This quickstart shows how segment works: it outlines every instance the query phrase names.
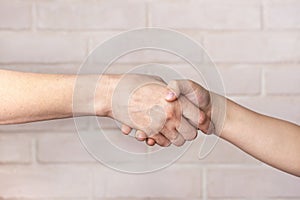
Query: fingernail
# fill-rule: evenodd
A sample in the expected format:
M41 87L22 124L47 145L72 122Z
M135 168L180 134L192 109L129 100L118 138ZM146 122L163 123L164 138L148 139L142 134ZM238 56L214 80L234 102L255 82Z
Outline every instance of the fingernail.
M137 133L137 137L138 139L142 139L142 137L141 133Z
M170 91L169 91L166 97L168 99L173 99L175 96L174 92Z

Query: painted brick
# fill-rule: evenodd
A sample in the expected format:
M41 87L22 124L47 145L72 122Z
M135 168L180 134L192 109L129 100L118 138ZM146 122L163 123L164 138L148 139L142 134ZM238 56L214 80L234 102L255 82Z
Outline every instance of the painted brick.
M196 198L201 196L200 192L201 190L201 175L202 173L200 167L178 166L172 166L168 168L154 173L143 174L137 175L127 174L121 173L107 169L103 170L96 168L95 173L95 192L97 197L105 196L110 198L115 197L113 198L130 197L149 197L153 198L157 197L164 198ZM104 185L103 185L106 181L106 186L104 190Z
M205 37L204 41L204 45L211 57L215 62L234 63L265 63L288 62L296 62L300 60L300 35L297 33L248 33L244 32L242 33L231 33L213 34L209 34Z
M113 65L117 65L128 64L136 65L148 63L181 63L185 62L185 60L176 55L173 54L162 50L154 49L148 50L150 49L139 49L139 50L128 53L117 59ZM91 37L90 44L90 49L94 50L96 47L99 48L99 45L108 40L112 37L116 36L116 38L119 33L123 33L121 32L116 32L110 31L112 32L100 32L100 33L96 35ZM201 43L202 43L203 34L201 32L195 31L183 31L182 34L184 34L189 37L196 42ZM127 46L132 48L130 42ZM201 60L202 55L199 55L199 60ZM124 46L127 44L121 44ZM118 55L116 56L120 56L122 55Z
M286 66L285 67L277 68L270 68L265 70L265 90L267 94L278 94L276 95L283 94L300 94L300 66L296 67L292 67Z
M207 180L208 196L213 197L232 198L239 197L255 198L278 197L286 198L291 197L300 197L300 190L299 192L300 183L299 178L280 172L269 167L265 167L260 169L227 169L223 168L215 169L209 169L207 172Z
M300 2L296 0L288 0L284 1L278 0L267 0L264 4L264 15L265 21L264 23L266 28L271 29L299 29L300 27Z
M235 97L231 99L233 99L238 103L251 109L257 112L278 118L293 122L299 125L300 121L300 115L299 117L300 109L299 104L300 102L300 98L296 96L288 96L284 97L272 96L274 97L271 96L267 97Z
M80 65L78 64L20 64L16 65L8 64L2 64L1 66L0 64L0 69L7 70L19 71L26 72L40 73L55 74L76 74L79 69Z
M10 1L1 1L0 4L0 29L15 29L13 30L20 29L26 29L30 28L31 24L31 4L28 2L20 2L14 3Z
M227 95L236 95L241 94L254 95L259 94L261 90L261 69L258 67L244 65L238 65L240 66L224 67L220 67L218 68L223 79L224 85L225 90Z
M245 2L232 0L230 1L201 1L191 0L189 1L155 1L149 5L150 24L153 26L174 28L177 29L210 29L214 30L235 29L256 29L260 28L260 8L258 3L250 1Z
M41 167L35 166L26 167L22 166L0 166L0 179L3 181L0 181L0 196L3 198L34 198L53 197L51 198L60 197L75 197L73 198L87 197L91 192L91 175L90 171L87 167L65 166L45 166Z
M199 130L198 134L197 139L193 141L189 148L178 161L180 163L192 163L199 166L203 165L212 164L229 164L227 165L235 164L233 165L240 164L247 165L252 164L256 165L261 163L260 162L233 145L221 139L220 139L213 135L205 136Z
M117 129L112 129L103 127L103 129L96 129L85 132L80 133L80 137L83 145L86 147L93 157L99 161L100 163L114 165L126 165L129 163L133 165L134 167L138 167L139 161L132 162L132 158L127 156L121 155L116 153L120 150L124 152L129 152L135 154L146 154L148 149L144 142L137 142L134 136L134 130L130 135L126 135L122 134L121 130Z
M130 0L125 2L115 1L87 2L86 1L80 2L72 2L72 4L64 2L38 2L37 8L38 28L45 29L61 29L76 30L113 29L125 29L139 27L145 25L145 6L142 2Z
M18 33L14 34L4 34L0 36L0 63L56 63L77 62L81 63L84 59L86 55L87 47L87 43L86 39L81 37L76 36L61 34L56 35L46 34L29 34Z
M239 103L259 112L300 124L299 71L300 54L299 19L299 0L191 0L183 1L157 0L145 1L131 0L124 2L116 0L86 1L81 0L71 1L42 1L0 0L0 68L14 70L48 73L75 73L86 56L95 46L123 30L146 26L156 26L167 27L179 30L204 45L210 56L218 65L223 78L227 94ZM18 125L0 126L0 162L0 200L85 200L89 199L106 200L193 200L202 198L206 200L247 200L251 199L268 200L299 199L299 180L280 172L263 167L261 163L227 142L220 140L207 157L197 160L201 145L206 138L208 142L215 141L214 135L206 137L201 134L179 161L169 168L151 174L135 175L125 174L113 171L93 162L93 158L83 149L77 137L73 119L65 119ZM164 53L144 51L121 58L115 65L120 65L125 72L137 65L152 62L161 62L169 65L185 78L190 78L206 86L204 78L181 61ZM105 134L113 144L125 150L138 153L158 149L158 147L149 148L143 143L138 143L133 137L121 135L120 131L104 122ZM106 151L105 141L91 140L91 145L99 145L98 150L104 152L110 162L117 162L121 165L140 166L139 162L128 162L128 157L114 158ZM77 125L80 130L99 133L98 126L92 125L89 118L83 118ZM145 73L167 77L172 75L161 68L149 67ZM36 137L36 149L32 148L32 141ZM32 154L36 154L38 162L34 162ZM162 156L157 160L158 164L166 158ZM177 147L172 147L171 151L175 151ZM255 96L262 92L263 96Z
M0 163L4 164L11 163L30 163L32 158L31 151L31 140L30 138L25 136L26 135L12 134L1 134L0 137Z
M36 122L23 124L9 125L1 125L0 127L0 131L3 132L47 132L58 133L63 131L63 132L67 131L76 133L75 132L79 129L80 130L85 129L88 127L89 119L87 118L83 119L78 123L77 123L77 130L76 127L74 121L74 119L71 118L67 119L62 119L46 121Z
M98 32L94 34L90 34L89 46L89 50L90 52L96 48L97 47L104 42L121 33L120 31L100 31L102 32Z
M40 136L37 141L37 160L43 163L78 162L91 162L95 161L88 153L85 149L83 145L82 145L78 136L76 133L72 134L62 134L64 133L56 134L44 134Z
M166 198L162 197L154 198L143 197L139 198L131 197L125 198L127 197L123 198L119 198L119 197L117 198L97 198L94 200L185 200L185 198ZM189 198L189 200L199 200L199 198Z

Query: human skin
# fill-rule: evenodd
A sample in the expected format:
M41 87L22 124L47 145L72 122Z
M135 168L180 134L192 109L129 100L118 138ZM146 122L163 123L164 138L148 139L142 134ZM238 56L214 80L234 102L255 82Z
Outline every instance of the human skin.
M220 98L226 101L226 114L224 124L218 127L224 127L221 129L216 131L216 134L225 140L233 144L254 157L274 167L291 174L300 177L300 126L289 122L260 114L250 110L226 98L216 94L209 92L201 86L194 82L189 80L180 80L176 81L171 81L168 86L176 95L166 96L166 100L170 102L176 100L176 97L185 96L192 102L202 111L205 113L207 121L211 121L215 128L220 123L216 121L211 117L211 113L217 112L211 101L211 99L219 100ZM207 127L208 123L207 122L204 126L201 124L197 127L206 134L210 134ZM156 142L152 139L147 140L152 145Z
M130 74L125 74L120 77L119 75L112 88L114 94L109 97L111 104L107 107L111 111L106 115L117 120L129 126L142 131L146 133L148 137L159 139L159 141L167 141L161 146L167 146L171 143L177 146L181 146L185 141L194 139L197 134L196 128L187 121L184 116L189 116L200 121L199 113L197 107L184 97L178 99L178 100L171 103L165 101L164 97L168 90L165 84L161 78L154 76L150 76ZM102 98L103 94L99 93L95 100Z
M131 85L136 86L134 91L123 88L123 92L130 94L129 104L121 100L116 103L121 113L115 113L112 106L113 94L121 79L121 75L103 75L101 79L94 75L81 76L88 81L98 80L98 86L94 98L82 98L80 103L83 105L77 113L73 113L73 94L77 76L71 75L56 75L25 73L0 70L0 124L13 124L70 117L92 115L113 117L124 124L122 131L127 134L132 128L138 129L137 133L141 134L140 140L147 138L147 142L150 146L156 143L162 146L168 146L171 142L179 147L186 141L196 137L196 132L192 125L196 126L205 133L210 134L212 130L210 124L214 127L220 127L215 120L211 117L211 113L218 112L212 105L211 99L217 100L223 97L206 90L195 82L183 80L170 82L167 89L165 84L161 79L151 76L131 75L126 78L133 81L123 85ZM258 159L272 166L296 176L300 176L300 127L295 124L256 113L239 105L226 98L226 114L223 129L216 129L218 135ZM161 120L155 122L157 128L148 130L144 128L149 126L149 117L153 119L157 118ZM155 105L159 105L160 110L152 116L148 114ZM190 124L184 123L182 119L186 119ZM153 98L149 98L150 91ZM140 121L131 119L139 119Z
M198 110L195 106L184 97L172 102L165 102L164 97L168 90L163 80L155 76L137 75L84 75L80 76L72 75L42 74L18 72L4 70L0 70L0 124L15 124L46 120L93 115L113 118L133 128L143 131L147 136L154 139L160 146L167 146L172 143L177 146L181 146L186 140L191 140L196 137L197 131L182 115L190 116L193 120L200 118ZM76 85L76 80L80 80L81 86L77 87L80 94L74 113L73 106L73 101L74 89ZM118 94L118 98L113 99L116 88L119 88ZM122 88L118 87L120 80ZM124 96L128 96L127 100Z

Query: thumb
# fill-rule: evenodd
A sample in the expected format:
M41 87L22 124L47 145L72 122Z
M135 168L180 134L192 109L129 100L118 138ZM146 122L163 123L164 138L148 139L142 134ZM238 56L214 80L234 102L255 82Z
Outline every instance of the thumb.
M176 100L180 95L182 93L184 95L190 91L191 90L185 91L187 90L186 87L188 81L184 80L171 80L168 84L167 86L168 90L169 88L168 93L166 97L166 100L171 102Z
M181 91L180 90L180 86L178 84L178 80L173 80L169 82L167 86L168 90L168 92L165 99L170 102L177 100L177 99L180 95Z
M173 101L177 100L177 96L174 91L173 91L169 89L165 97L165 101L166 100L170 102L174 102Z
M200 107L199 100L204 98L200 98L203 96L203 97L207 96L207 92L203 87L191 80L187 80L183 79L184 80L173 80L169 82L167 87L176 94L177 98L178 97L181 95L182 95L186 96L189 101L190 101L198 107Z

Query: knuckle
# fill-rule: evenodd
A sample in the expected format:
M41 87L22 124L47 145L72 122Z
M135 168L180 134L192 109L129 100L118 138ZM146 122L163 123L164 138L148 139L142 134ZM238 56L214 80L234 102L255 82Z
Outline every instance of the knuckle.
M174 141L177 140L177 139L179 135L178 133L174 132L170 132L169 135L170 140Z
M172 143L169 141L168 141L165 146L165 147L169 147Z
M179 84L177 80L171 80L168 84L168 88L172 90L174 91L172 92L175 92L178 96L179 91L180 93L179 88Z
M198 124L200 125L204 124L206 120L206 116L204 112L200 111L199 114Z
M160 134L157 134L153 136L153 138L156 142L157 144L161 146L166 147L170 145L170 141L164 137Z
M161 135L159 134L156 135L152 138L159 144L165 143L164 142L164 141Z
M171 80L169 83L169 85L174 86L178 85L178 84L177 80Z
M173 110L169 109L166 111L166 119L169 120L173 119L175 115L175 112Z
M163 147L167 147L170 146L171 142L168 140L164 140L164 142L162 144Z
M176 141L172 142L175 146L179 147L183 145L185 142L185 140L174 140Z
M180 118L181 119L176 119L174 123L176 130L178 130L180 132L184 131L183 130L182 123L182 119Z

